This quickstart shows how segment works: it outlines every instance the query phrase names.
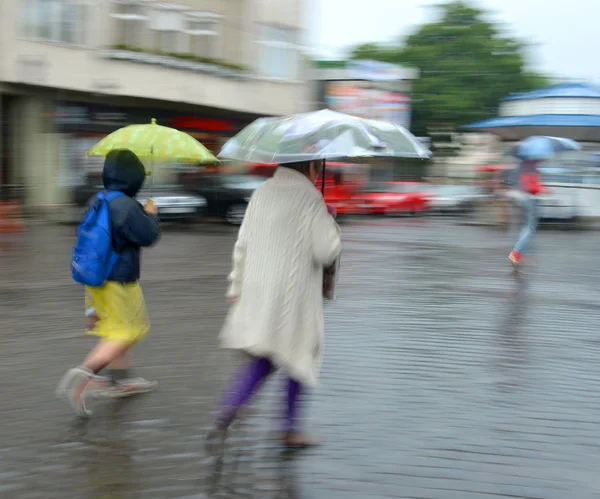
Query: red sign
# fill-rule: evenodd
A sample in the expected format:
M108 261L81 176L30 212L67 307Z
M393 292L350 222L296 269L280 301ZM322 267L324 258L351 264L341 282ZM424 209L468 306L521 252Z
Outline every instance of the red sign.
M171 120L171 126L178 129L196 130L200 130L218 132L232 132L236 130L235 124L232 121L223 119L203 118L191 117L176 117Z

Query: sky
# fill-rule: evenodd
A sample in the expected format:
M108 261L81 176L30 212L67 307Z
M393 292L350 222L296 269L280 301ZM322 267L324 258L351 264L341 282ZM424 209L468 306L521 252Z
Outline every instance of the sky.
M600 42L600 0L472 0L473 3L491 12L490 20L501 23L509 34L534 45L528 50L532 68L556 78L580 81L588 81L600 84L600 64L596 55ZM348 48L366 42L388 42L407 36L419 25L432 19L432 9L427 7L439 3L428 0L312 0L310 16L312 27L309 34L309 43L321 58L342 58Z

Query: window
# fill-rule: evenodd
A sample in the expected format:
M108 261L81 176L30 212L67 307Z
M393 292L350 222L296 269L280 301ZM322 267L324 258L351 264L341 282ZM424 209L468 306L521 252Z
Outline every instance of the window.
M142 3L138 1L124 0L113 1L114 5L111 16L115 21L115 34L114 43L126 45L131 48L141 48L143 44L143 36L146 25L149 18L147 17L146 6Z
M34 8L33 15L35 19L34 22L34 30L33 37L48 40L53 40L54 36L54 24L55 10L60 4L53 0L36 0L34 3Z
M184 17L183 13L184 7L173 4L156 4L152 10L150 27L153 31L154 47L155 50L166 53L178 53L183 52L181 45L181 36L184 26Z
M263 26L261 39L259 42L261 46L259 64L260 73L268 77L285 78L293 79L297 76L298 62L298 54L297 35L295 30L288 28L272 26Z
M26 37L39 40L79 45L85 44L85 37L88 5L84 2L77 0L25 0L20 3L21 12L20 19L22 35Z
M188 52L193 55L199 57L212 59L216 59L221 56L220 51L221 16L210 13L193 13L188 15L186 22L186 28L185 32L188 38Z
M77 6L72 6L65 2L59 2L58 30L59 28L58 37L59 41L74 44L78 42L78 25L79 23Z

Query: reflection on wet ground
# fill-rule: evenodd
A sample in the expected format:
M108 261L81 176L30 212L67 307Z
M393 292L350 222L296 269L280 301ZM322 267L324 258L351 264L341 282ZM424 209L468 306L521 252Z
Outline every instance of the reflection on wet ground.
M5 498L298 498L354 498L401 497L447 499L502 498L600 498L600 433L598 429L600 346L597 331L600 292L596 275L596 233L539 232L535 262L515 277L506 261L511 242L508 233L438 219L353 221L344 226L344 251L337 301L326 305L327 335L322 384L310 394L307 409L311 430L325 439L324 445L303 455L284 455L274 438L283 395L281 378L275 377L231 434L221 468L202 448L219 393L240 359L217 348L217 334L227 306L223 298L235 231L219 225L167 229L159 246L145 255L143 283L153 324L152 333L135 354L139 374L159 379L158 392L124 402L96 401L94 419L80 423L54 396L55 384L64 371L78 362L94 341L83 334L82 290L70 282L68 271L73 228L35 227L25 234L5 237L0 241L0 375L3 379L0 418L0 497Z

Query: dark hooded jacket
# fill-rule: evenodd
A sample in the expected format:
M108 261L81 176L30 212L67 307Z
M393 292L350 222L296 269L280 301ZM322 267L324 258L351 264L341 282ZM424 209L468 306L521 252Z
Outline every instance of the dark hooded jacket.
M160 235L160 225L157 217L146 213L140 203L135 200L135 196L143 185L146 176L144 166L134 153L128 150L122 149L111 151L106 158L103 171L103 181L106 191L119 191L127 195L117 197L110 202L109 206L110 210L113 244L120 257L107 280L122 283L136 282L140 276L140 265L141 247L149 247L157 241Z

